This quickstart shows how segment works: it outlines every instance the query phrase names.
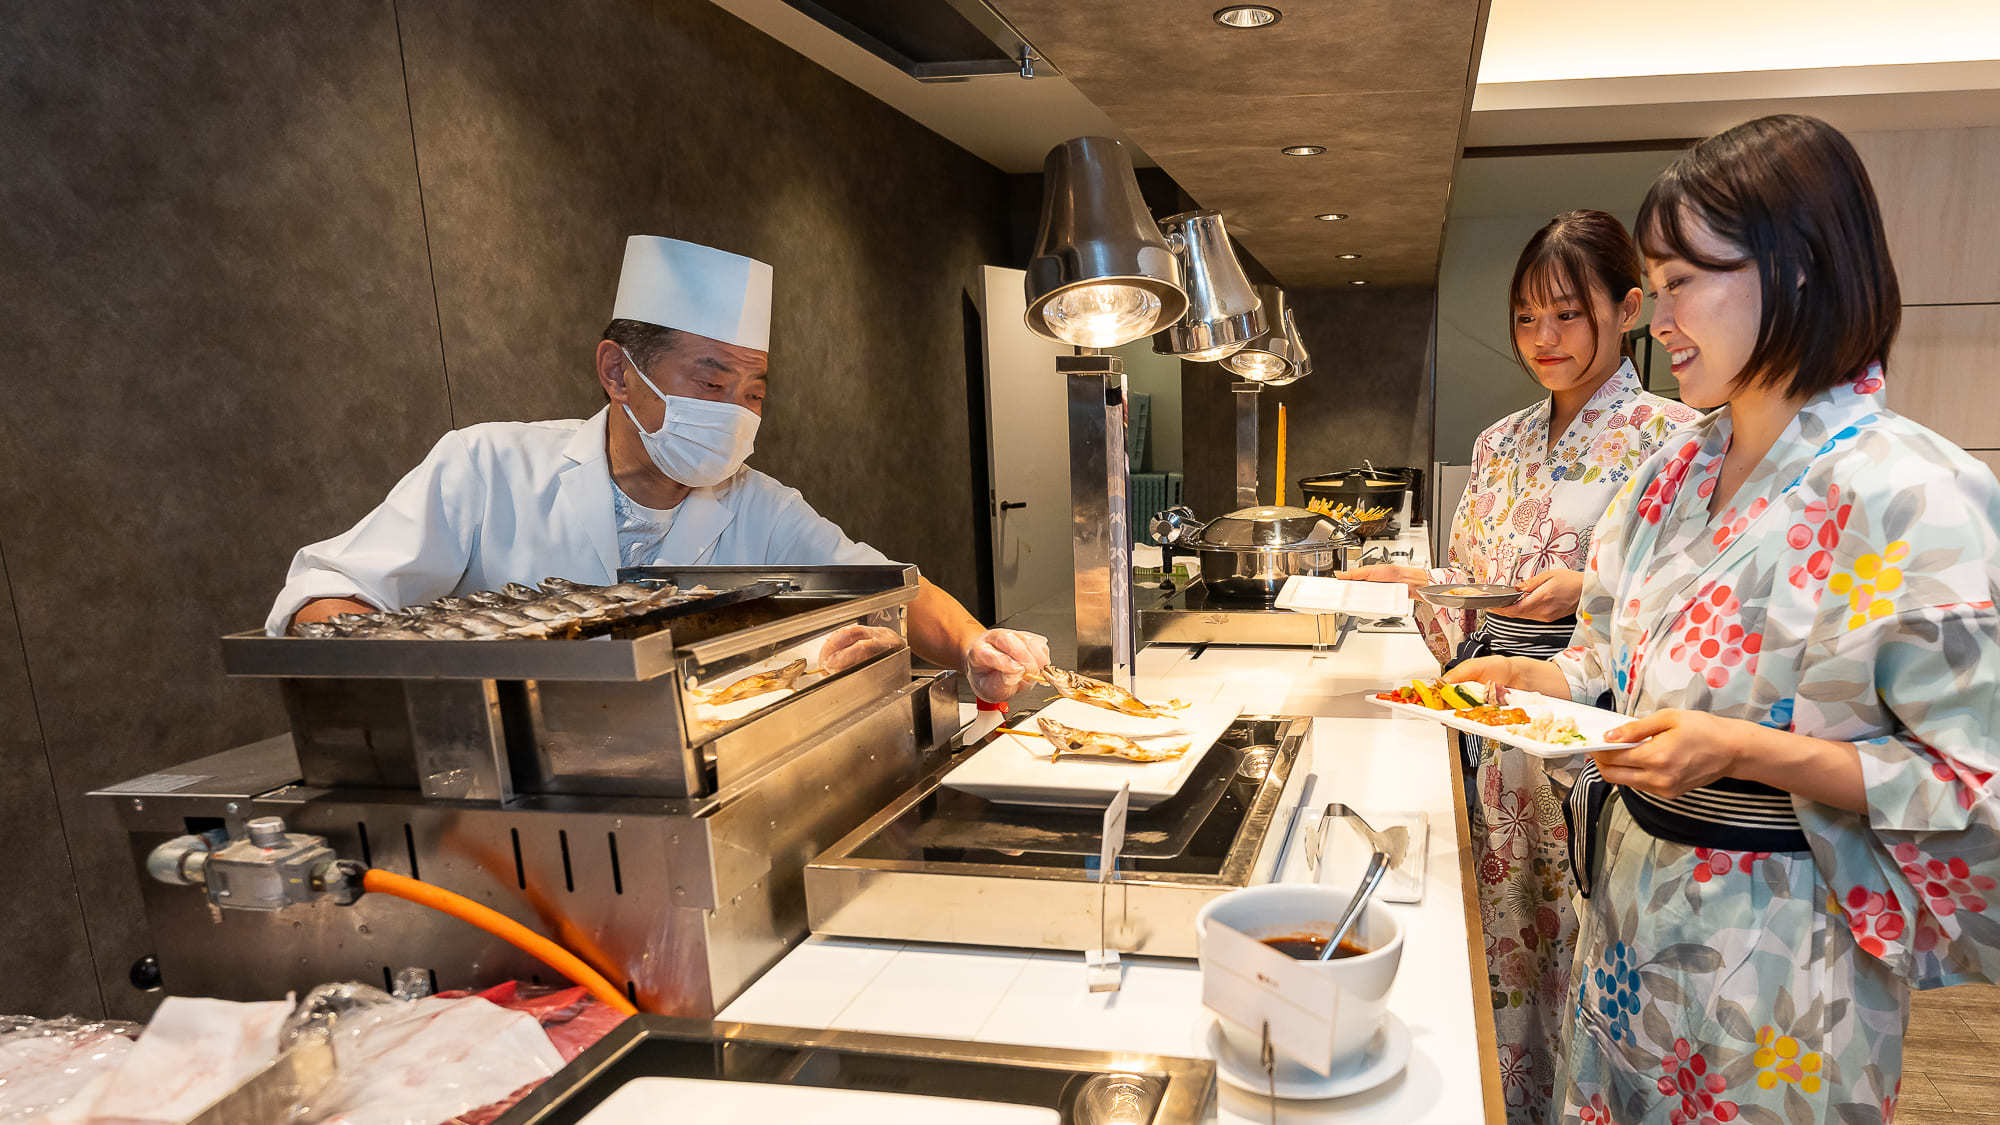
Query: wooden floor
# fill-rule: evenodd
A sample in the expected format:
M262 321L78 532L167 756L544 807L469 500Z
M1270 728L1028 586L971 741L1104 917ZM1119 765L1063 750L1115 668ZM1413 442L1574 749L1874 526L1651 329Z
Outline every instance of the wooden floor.
M2000 986L1966 985L1913 994L1900 1101L1894 1125L2000 1125Z

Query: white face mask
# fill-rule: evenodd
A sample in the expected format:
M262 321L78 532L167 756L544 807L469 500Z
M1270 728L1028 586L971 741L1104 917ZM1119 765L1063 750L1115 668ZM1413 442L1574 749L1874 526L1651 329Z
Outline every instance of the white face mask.
M672 479L691 487L710 487L731 477L743 464L753 450L760 416L737 404L664 394L621 347L633 369L664 405L665 417L659 430L648 433L627 404L624 409L638 431L648 455L660 471Z

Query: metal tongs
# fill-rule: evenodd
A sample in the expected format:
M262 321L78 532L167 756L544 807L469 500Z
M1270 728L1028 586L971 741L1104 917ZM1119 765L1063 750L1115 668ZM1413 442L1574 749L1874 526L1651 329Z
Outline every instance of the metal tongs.
M1308 870L1316 873L1323 855L1326 833L1335 817L1350 819L1375 851L1387 857L1387 868L1401 868L1409 849L1409 829L1402 825L1393 825L1385 830L1376 830L1357 812L1343 803L1335 802L1327 805L1317 826L1315 844L1307 853Z

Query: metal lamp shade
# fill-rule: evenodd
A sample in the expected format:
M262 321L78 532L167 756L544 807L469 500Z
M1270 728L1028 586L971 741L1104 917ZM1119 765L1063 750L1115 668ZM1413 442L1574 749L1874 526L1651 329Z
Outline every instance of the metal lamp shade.
M1297 346L1291 332L1291 317L1282 290L1273 285L1257 285L1256 290L1262 302L1269 328L1236 352L1220 361L1225 368L1244 379L1267 383L1287 378L1294 370L1298 356Z
M1153 337L1154 352L1198 362L1218 361L1236 352L1268 327L1258 294L1248 280L1230 244L1221 214L1205 210L1182 213L1165 219L1160 224L1178 259L1189 306L1183 318Z
M1045 161L1043 203L1035 252L1026 270L1027 327L1039 335L1079 347L1112 348L1154 333L1180 319L1188 306L1177 262L1144 203L1128 152L1118 141L1100 137L1078 137L1052 148Z
M1311 357L1297 329L1296 322L1288 308L1285 315L1287 334L1292 342L1295 360L1291 373L1279 379L1269 381L1268 386L1285 386L1296 382L1312 372L1313 368Z

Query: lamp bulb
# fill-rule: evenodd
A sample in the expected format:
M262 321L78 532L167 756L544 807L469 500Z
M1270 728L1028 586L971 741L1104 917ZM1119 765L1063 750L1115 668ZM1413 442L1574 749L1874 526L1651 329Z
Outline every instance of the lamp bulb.
M1042 317L1048 328L1058 338L1075 346L1100 348L1116 347L1150 333L1157 323L1161 309L1160 298L1148 289L1126 284L1105 282L1078 286L1053 297L1044 308Z
M1283 377L1291 366L1288 361L1277 355L1265 351L1245 350L1224 360L1223 365L1229 370L1250 380L1267 382Z

